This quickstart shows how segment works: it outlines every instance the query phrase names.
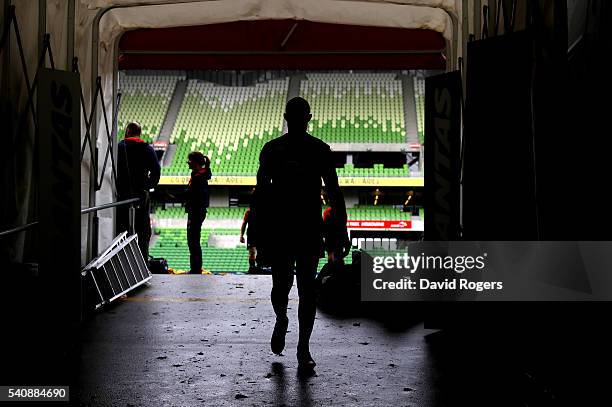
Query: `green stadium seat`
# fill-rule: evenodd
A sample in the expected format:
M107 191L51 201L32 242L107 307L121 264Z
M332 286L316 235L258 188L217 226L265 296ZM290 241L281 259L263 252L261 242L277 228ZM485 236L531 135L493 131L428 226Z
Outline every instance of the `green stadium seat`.
M203 253L203 260L205 268L215 273L227 272L234 273L248 273L248 263L246 247L242 246L235 248L221 248L209 247L207 243L212 232L218 235L234 235L238 239L239 229L214 229L207 228L206 220L202 228L201 242ZM187 244L185 228L155 228L157 236L153 245L150 249L150 254L155 257L165 257L168 261L170 267L179 270L189 270L189 252ZM347 209L348 218L354 220L411 220L411 215L407 212L401 212L398 208L387 205L357 205ZM227 208L211 207L208 211L207 220L241 220L244 214L245 208L241 207L231 207ZM180 218L187 219L183 208L179 206L169 206L164 209L158 207L154 214L157 219L165 218L174 219ZM319 264L319 271L327 259L321 258ZM345 259L345 262L350 263L350 256ZM422 207L420 213L422 218L423 214Z
M313 112L313 120L310 125L312 133L327 142L336 143L354 142L373 143L388 143L405 142L405 128L401 82L394 79L396 74L362 73L321 73L319 74L308 74L308 79L301 82L301 93L311 104Z
M173 162L169 168L163 170L166 175L179 175L188 174L189 170L185 164L187 154L191 151L200 151L210 157L213 174L221 175L254 175L258 164L259 152L266 142L280 135L282 131L282 115L287 93L288 78L242 87L229 87L191 79L170 141L178 146Z
M417 127L419 142L424 145L424 129L425 91L425 79L421 77L414 77L414 87L415 99L417 115Z
M154 141L162 127L165 116L177 82L185 77L178 75L151 75L129 74L119 71L119 90L122 94L118 122L118 137L123 139L125 127L130 121L138 121L142 127L142 139L148 142Z
M177 147L171 164L162 168L162 175L189 175L186 163L188 153L197 149L211 158L213 174L218 175L253 176L257 172L259 152L266 142L281 135L283 123L282 115L287 96L289 77L249 86L224 86L200 80L189 80L185 96L170 141ZM300 84L300 94L311 103L313 115L309 130L314 135L329 143L405 143L404 103L401 83L394 73L310 73ZM127 74L120 71L119 78L122 104L119 116L119 137L123 136L123 128L131 120L139 121L143 126L143 139L152 142L161 129L176 82L185 76ZM348 165L337 170L340 177L367 177L408 176L408 168L385 168L381 163L372 168L362 169ZM422 144L424 135L424 78L414 78L418 134Z

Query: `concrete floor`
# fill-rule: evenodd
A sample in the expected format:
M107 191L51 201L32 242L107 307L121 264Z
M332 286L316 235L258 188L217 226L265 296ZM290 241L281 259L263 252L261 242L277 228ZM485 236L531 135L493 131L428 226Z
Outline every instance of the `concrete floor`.
M343 317L318 312L311 352L318 363L314 376L298 376L295 357L297 301L293 290L291 304L291 320L286 356L274 356L268 348L274 318L269 300L270 276L227 276L155 275L151 283L81 323L69 326L61 316L74 310L71 298L59 297L49 281L25 278L23 273L6 273L0 311L4 342L0 350L0 383L4 385L70 385L70 405L83 406L282 406L488 406L502 407L601 406L609 399L612 359L612 330L608 329L612 303L366 303L351 305ZM433 331L423 329L422 319L445 330Z
M300 375L296 368L295 349L297 338L297 291L294 286L290 299L290 323L284 357L271 354L269 342L274 322L269 296L271 276L239 276L155 275L149 284L93 318L83 327L77 389L72 389L72 399L78 398L83 406L190 406L194 405L295 406L387 406L435 406L437 368L424 337L432 331L422 329L423 324L414 324L397 329L389 329L386 324L371 319L351 317L338 318L318 312L310 350L318 364L313 375Z

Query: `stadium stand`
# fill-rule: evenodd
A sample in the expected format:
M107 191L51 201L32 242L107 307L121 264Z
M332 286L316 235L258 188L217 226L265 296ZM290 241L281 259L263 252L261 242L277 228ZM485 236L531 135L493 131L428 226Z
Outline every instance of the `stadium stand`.
M375 206L367 205L356 205L351 208L347 208L347 215L349 220L411 220L411 215L407 212L402 212L398 209L390 205L379 205Z
M170 141L178 146L171 166L162 168L163 175L189 174L189 170L185 164L188 153L195 150L201 151L211 159L212 174L237 175L254 175L257 170L259 153L265 142L279 136L282 131L282 115L287 94L288 78L244 87L234 86L224 86L197 80L190 80L180 113Z
M214 273L244 273L248 272L247 252L245 246L238 244L240 230L236 228L207 228L207 222L218 220L227 220L241 221L246 207L210 207L202 229L201 242L203 252L204 268ZM170 267L176 270L189 270L189 253L185 228L164 228L158 227L154 230L157 236L153 245L150 249L150 254L155 257L163 257L167 259ZM411 220L411 213L403 212L391 205L357 205L347 209L348 218L352 220ZM186 219L184 208L175 206L157 209L155 214L156 218L179 219ZM237 246L233 248L222 248L209 246L210 234L234 236ZM319 270L326 263L326 258L321 258L319 262ZM350 263L350 256L345 259L345 262Z
M410 214L406 212L402 212L393 206L389 205L380 205L376 206L368 205L356 205L351 208L347 208L347 215L349 219L364 220L378 219L395 220L406 220L410 219ZM210 207L208 210L206 220L242 220L246 208L240 207ZM158 218L163 218L186 219L186 214L183 207L168 207L164 209L157 209L155 215Z
M417 115L417 127L419 142L424 145L424 131L425 101L425 79L422 77L414 77L414 87L415 99Z
M310 101L313 117L308 130L314 135L329 143L406 143L403 98L401 83L394 73L313 73L307 75L307 80L301 81L301 95ZM400 168L385 168L383 163L379 163L370 168L357 168L351 163L337 169L338 177L370 177L407 176L409 172L407 164Z
M190 151L199 150L211 157L213 173L217 175L254 175L257 171L259 151L265 142L280 135L282 131L282 114L287 95L289 78L248 86L224 86L200 80L190 80L184 100L170 142L176 144L177 149L170 166L162 168L162 175L186 175L190 172L185 165L186 157ZM402 97L401 82L395 79L395 74L367 73L308 74L308 80L301 80L301 94L310 101L314 115L309 129L312 134L329 143L405 143L405 129ZM355 168L351 163L337 169L340 177L364 177L407 176L409 167L387 168L381 163L371 168Z
M404 164L401 168L385 168L384 164L378 163L380 164L374 164L372 168L357 168L352 164L346 164L342 167L336 169L338 177L356 177L354 176L363 177L383 177L387 176L400 177L407 176L409 172L408 164Z
M310 124L310 131L325 142L332 143L401 143L406 141L401 82L394 79L396 74L366 73L315 73L307 75L307 80L301 81L301 95L310 102L313 114L313 118Z
M212 233L223 235L234 235L237 241L239 237L239 229L202 229L202 235L201 242L203 254L203 260L204 268L213 273L247 273L249 266L247 256L247 251L245 245L239 245L235 248L218 248L208 246L208 239ZM160 228L155 231L159 234L154 244L150 249L151 256L156 257L163 257L167 260L170 267L176 270L189 270L189 250L187 244L186 233L184 229L170 228ZM320 258L319 263L318 270L320 270L326 262L326 258ZM345 263L350 264L351 259L349 255L345 260Z
M213 173L217 175L254 175L257 170L259 152L264 143L282 133L282 111L287 95L289 77L251 86L223 86L199 80L190 80L170 142L178 146L170 165L162 168L162 175L188 175L189 171L185 164L187 153L198 149L211 157ZM310 73L301 83L301 94L311 102L314 116L309 129L312 134L329 143L405 143L405 129L401 82L391 73ZM122 95L118 134L121 139L128 121L136 120L142 124L144 141L152 142L161 129L177 80L184 79L186 75L129 75L119 72L119 84ZM407 164L400 168L386 168L382 162L370 168L357 168L351 163L337 169L338 177L405 177L409 172ZM413 77L419 142L424 143L424 78Z
M208 247L208 240L211 233L222 235L235 235L237 242L239 237L239 229L202 229L201 242L203 253L204 268L214 273L233 272L248 272L248 262L246 258L246 250L244 246L239 246L235 248L224 248ZM154 244L150 249L150 254L155 257L157 256L166 258L170 267L179 270L189 270L189 250L187 244L186 233L184 229L172 228L160 228L155 231L159 234Z
M142 139L151 143L160 131L177 81L184 78L184 76L174 75L128 75L123 72L119 72L119 90L122 95L118 123L118 132L119 138L123 138L125 127L130 121L138 121L142 127Z
M288 94L290 78L286 77L250 86L225 86L193 78L186 82L187 88L169 141L177 146L171 164L162 168L163 175L189 175L186 159L189 152L198 150L210 156L213 174L243 176L256 175L259 152L266 142L282 134L282 114ZM406 142L404 107L401 83L393 73L311 73L300 81L300 94L310 101L314 116L308 131L329 143L354 143L377 144ZM119 121L119 136L123 136L123 129L129 120L138 120L143 126L143 138L151 143L161 129L177 82L186 76L132 75L120 74L120 89L123 95ZM246 273L248 269L246 248L238 243L239 226L245 211L243 207L210 207L203 226L201 238L205 268L215 273L233 272ZM183 207L169 205L156 209L155 218L173 220L156 226L156 238L150 252L153 256L166 258L173 269L182 270L189 269L189 257L185 229L177 226L187 220ZM411 215L392 206L356 205L346 210L350 220L410 220ZM408 166L389 168L382 163L377 163L369 168L360 168L351 163L337 169L338 177L403 177L409 175ZM424 79L414 79L419 141L423 138ZM237 247L214 247L217 243L208 244L212 234L235 238ZM327 259L321 258L319 269Z
M237 219L242 220L246 209L242 207L208 207L206 220ZM181 219L187 216L183 207L174 206L170 206L165 208L156 209L155 216L159 218L175 218Z

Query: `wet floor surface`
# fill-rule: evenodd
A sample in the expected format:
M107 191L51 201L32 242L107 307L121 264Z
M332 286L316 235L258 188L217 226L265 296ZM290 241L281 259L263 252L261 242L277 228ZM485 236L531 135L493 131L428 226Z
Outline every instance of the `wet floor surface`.
M423 329L423 323L391 330L383 323L371 319L355 317L336 317L318 311L310 350L318 366L312 374L298 373L295 352L297 340L297 289L292 289L289 306L290 321L286 347L282 356L273 355L268 342L275 322L269 297L271 276L191 276L155 275L149 284L96 316L85 325L82 331L78 387L74 392L81 405L100 406L190 406L194 405L295 406L389 406L429 406L435 404L437 373L424 336L433 331Z

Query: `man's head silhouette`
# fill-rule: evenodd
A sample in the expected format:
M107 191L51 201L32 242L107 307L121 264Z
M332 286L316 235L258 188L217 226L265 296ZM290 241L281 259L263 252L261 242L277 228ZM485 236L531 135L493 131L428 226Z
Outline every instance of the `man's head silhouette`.
M306 100L300 97L294 97L287 102L284 115L289 130L298 131L306 131L308 124L312 117L310 113L310 105Z
M139 123L137 122L130 122L126 127L124 136L125 138L134 137L140 137L141 133L141 127Z

